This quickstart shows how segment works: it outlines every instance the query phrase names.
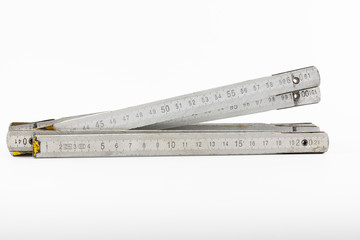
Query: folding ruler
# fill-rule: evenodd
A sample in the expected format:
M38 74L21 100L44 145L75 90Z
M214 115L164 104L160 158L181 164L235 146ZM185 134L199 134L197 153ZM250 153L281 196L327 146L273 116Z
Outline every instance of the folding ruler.
M318 70L314 67L307 67L270 76L163 100L118 110L62 118L29 123L19 122L11 123L7 137L7 143L10 153L15 156L31 155L35 157L94 157L117 156L149 156L184 155L229 155L252 154L307 153L323 153L327 151L329 142L327 134L311 123L277 124L198 124L213 120L305 105L317 103L320 101L320 78Z

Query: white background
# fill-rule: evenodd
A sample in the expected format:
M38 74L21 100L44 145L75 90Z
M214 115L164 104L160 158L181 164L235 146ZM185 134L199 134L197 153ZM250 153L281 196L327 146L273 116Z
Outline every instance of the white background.
M357 1L87 1L0 1L0 101L1 105L0 134L0 239L268 239L360 239L360 227L359 96L360 16ZM229 122L313 122L329 133L330 151L321 155L223 156L205 157L100 158L94 159L50 159L14 158L8 153L5 140L8 124L13 121L32 121L121 108L303 67L312 65L318 66L322 79L322 100L320 104L223 120Z

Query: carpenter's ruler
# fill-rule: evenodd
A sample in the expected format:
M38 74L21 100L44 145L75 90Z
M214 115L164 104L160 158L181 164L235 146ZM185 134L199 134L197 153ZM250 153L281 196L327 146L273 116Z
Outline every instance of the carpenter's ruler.
M7 139L8 148L13 155L32 155L36 157L90 157L113 156L200 155L266 154L283 153L319 153L327 151L328 145L328 135L312 124L197 124L202 122L243 115L316 103L320 102L320 77L316 67L309 67L270 76L163 100L118 110L63 118L30 123L12 123L9 128Z

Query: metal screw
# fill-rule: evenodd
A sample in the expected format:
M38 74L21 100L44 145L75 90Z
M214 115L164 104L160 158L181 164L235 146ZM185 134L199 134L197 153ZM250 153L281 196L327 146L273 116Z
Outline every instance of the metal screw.
M307 139L303 139L301 142L301 143L303 146L307 146L308 144L308 140Z

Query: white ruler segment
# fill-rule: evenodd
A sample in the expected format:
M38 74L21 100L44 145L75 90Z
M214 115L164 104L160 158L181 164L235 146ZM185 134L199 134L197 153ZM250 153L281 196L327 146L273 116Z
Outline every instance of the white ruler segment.
M202 113L193 114L193 115L151 125L146 126L138 129L166 129L184 125L188 125L197 123L210 121L252 114L262 112L278 109L288 108L305 105L318 103L321 98L320 91L319 87L316 87L279 95L270 97L257 99L255 100L242 103L238 103L215 110Z
M261 132L230 132L214 131L182 132L160 131L158 132L139 133L133 132L117 134L116 133L102 134L82 134L78 135L74 134L54 135L35 135L35 143L37 147L34 150L34 157L95 157L124 156L156 156L179 155L226 155L292 153L322 153L328 150L328 138L327 134L322 132L312 133Z
M192 132L207 131L207 132L214 131L230 132L232 131L239 132L243 131L247 132L251 131L274 132L318 132L321 130L316 125L309 123L285 124L274 124L252 123L233 124L225 123L214 123L212 124L200 124L177 127L172 129L172 133ZM85 131L81 130L77 131L57 131L37 129L26 129L22 130L18 129L19 130L10 130L7 135L7 144L8 148L11 153L32 153L33 149L33 144L32 144L34 137L40 135L48 135L71 134L75 135L90 134L103 134L114 133L118 134L127 133L155 133L162 132L158 130L103 130ZM166 132L167 130L162 131Z
M213 118L217 119L218 109L226 109L223 111L230 111L231 106L242 105L247 103L251 104L249 112L253 112L266 111L272 109L276 109L276 106L267 105L265 106L258 106L258 110L255 109L256 100L265 100L271 97L283 94L290 93L296 94L296 91L317 87L320 83L320 77L318 71L315 67L308 67L271 76L247 81L222 87L211 89L168 99L119 110L106 112L97 114L59 121L53 123L52 128L59 130L71 130L116 129L130 129L172 121L183 121L180 119L193 119L189 122L195 122L193 116L201 113L205 113L205 121L209 121ZM237 111L236 115L241 115L241 111ZM202 119L198 121L204 121L204 117ZM234 114L225 112L225 114Z

